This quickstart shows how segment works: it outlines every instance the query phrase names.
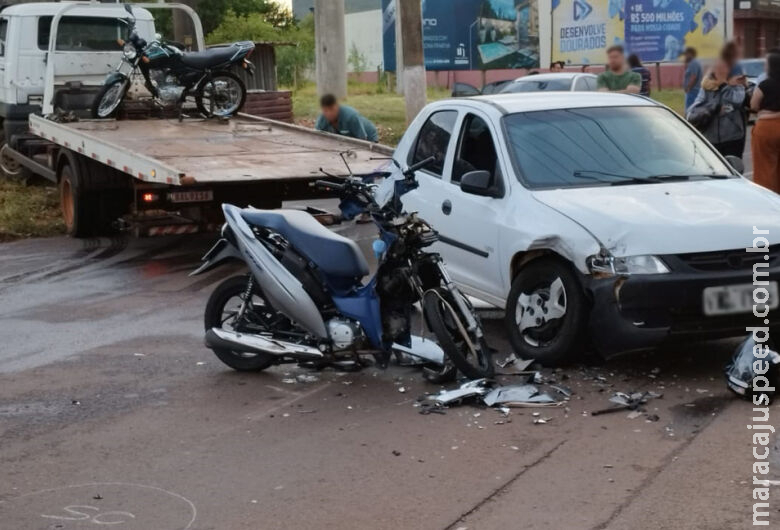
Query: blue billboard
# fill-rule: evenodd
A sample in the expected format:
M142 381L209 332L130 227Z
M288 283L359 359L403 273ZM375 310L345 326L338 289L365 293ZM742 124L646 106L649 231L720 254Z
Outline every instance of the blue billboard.
M530 68L539 66L539 31L538 0L422 0L423 31L423 45L426 69L431 70L457 70L511 68ZM384 62L386 71L396 71L396 40L395 35L396 13L396 0L382 0Z

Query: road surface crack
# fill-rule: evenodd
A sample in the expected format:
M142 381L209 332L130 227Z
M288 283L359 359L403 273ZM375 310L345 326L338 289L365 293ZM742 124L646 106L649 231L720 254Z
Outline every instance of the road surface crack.
M444 530L451 530L463 522L467 518L481 509L484 505L500 496L520 478L527 472L547 460L560 448L567 442L563 440L547 451L534 461L526 465L520 470L501 485L479 501L471 508L457 517L453 522L446 526Z

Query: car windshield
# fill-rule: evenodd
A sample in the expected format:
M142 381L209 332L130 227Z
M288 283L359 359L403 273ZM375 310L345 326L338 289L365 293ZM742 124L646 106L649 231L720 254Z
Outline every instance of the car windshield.
M500 93L516 93L527 92L550 91L570 91L572 83L572 78L563 78L561 79L526 79L517 81L509 84L502 89Z
M505 134L518 170L518 176L525 185L533 189L611 185L656 183L668 180L727 178L735 176L730 169L705 142L671 111L661 107L638 106L634 107L603 107L537 111L513 114L504 117Z
M765 64L763 60L757 60L753 61L744 61L740 62L740 66L741 66L745 75L749 77L757 77L761 75L764 71Z

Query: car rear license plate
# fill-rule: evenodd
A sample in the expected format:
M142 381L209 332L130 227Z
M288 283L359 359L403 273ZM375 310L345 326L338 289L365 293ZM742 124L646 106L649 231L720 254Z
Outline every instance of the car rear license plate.
M172 192L168 194L169 201L175 203L204 202L213 201L213 191L209 190L200 190L192 191L188 191Z
M754 290L760 287L752 284L735 285L710 287L703 290L703 311L705 315L710 316L748 313L752 311L754 303ZM778 295L778 282L770 282L766 288L769 293L769 300L768 304L770 309L776 309L780 304L780 299Z

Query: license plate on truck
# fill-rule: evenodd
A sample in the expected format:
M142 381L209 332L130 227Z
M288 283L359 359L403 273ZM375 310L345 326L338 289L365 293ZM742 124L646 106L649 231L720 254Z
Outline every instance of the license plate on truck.
M209 190L200 190L194 191L184 191L172 192L167 195L170 202L177 203L206 202L213 201L213 191Z
M754 290L763 287L750 284L722 286L705 288L703 292L703 311L705 315L710 316L736 314L752 312L754 303ZM769 299L768 303L770 310L778 308L780 301L777 282L770 282L768 286L763 286L769 292Z

